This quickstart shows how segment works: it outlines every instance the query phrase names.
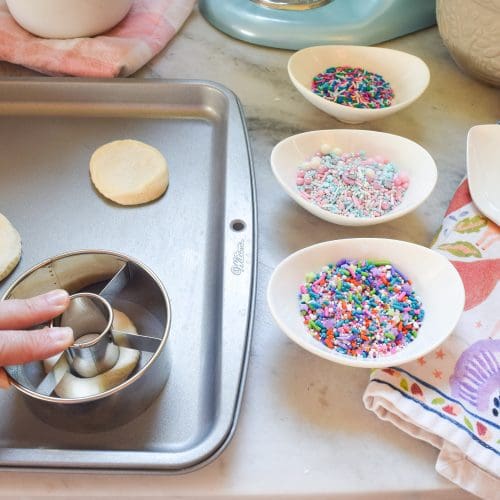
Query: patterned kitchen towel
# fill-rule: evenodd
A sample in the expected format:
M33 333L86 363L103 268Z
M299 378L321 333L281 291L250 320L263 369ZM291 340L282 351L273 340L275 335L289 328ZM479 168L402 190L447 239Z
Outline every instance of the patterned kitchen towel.
M34 36L19 26L10 14L4 0L0 0L0 60L22 65L42 73L53 75L63 75L87 77L108 77L127 76L137 71L163 49L179 30L193 9L196 0L135 0L131 10L124 20L114 28L106 33L92 38L80 38L64 40L45 39Z
M432 246L434 250L447 256L459 272L464 283L466 294L465 310L453 334L436 350L414 362L398 367L374 371L363 397L366 408L376 413L379 418L389 421L408 434L428 442L441 450L435 467L438 472L461 487L483 498L500 499L500 228L479 213L471 199L467 181L463 181L458 189L449 207L440 231Z

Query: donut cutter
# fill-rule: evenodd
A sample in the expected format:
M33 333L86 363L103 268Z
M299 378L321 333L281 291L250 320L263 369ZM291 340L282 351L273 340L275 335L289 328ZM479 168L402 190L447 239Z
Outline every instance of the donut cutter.
M143 265L123 255L101 251L82 251L53 258L31 269L15 282L6 294L5 298L24 298L59 288L66 289L70 294L70 304L63 314L50 322L49 326L72 327L75 341L67 350L50 359L50 369L42 361L5 367L15 386L25 396L30 407L41 419L57 427L81 431L92 431L110 428L130 420L150 405L167 381L170 364L166 346L170 325L170 306L167 294L158 278ZM83 379L91 379L114 368L120 357L120 348L133 349L140 352L138 365L125 381L107 390L87 396L71 398L58 397L57 390L66 374ZM125 314L137 329L137 333L118 329L114 327L115 308Z

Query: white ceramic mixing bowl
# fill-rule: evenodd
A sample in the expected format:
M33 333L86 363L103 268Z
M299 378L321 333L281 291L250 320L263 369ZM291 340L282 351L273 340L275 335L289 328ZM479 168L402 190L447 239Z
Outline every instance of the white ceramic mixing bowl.
M500 0L437 0L436 13L439 31L445 45L459 67L469 74L478 79L500 88Z
M134 0L5 0L10 12L17 22L26 30L40 37L65 39L92 36L102 33L110 29L122 20L128 14Z

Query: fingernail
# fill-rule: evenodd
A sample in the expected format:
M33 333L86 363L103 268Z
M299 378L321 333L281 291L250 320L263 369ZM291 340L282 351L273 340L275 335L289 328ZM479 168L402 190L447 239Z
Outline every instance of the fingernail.
M53 306L65 306L67 303L68 297L68 293L64 290L59 290L54 290L45 294L45 298L48 303Z
M63 347L67 347L74 342L73 330L68 327L58 327L50 329L48 333L51 341L59 346Z

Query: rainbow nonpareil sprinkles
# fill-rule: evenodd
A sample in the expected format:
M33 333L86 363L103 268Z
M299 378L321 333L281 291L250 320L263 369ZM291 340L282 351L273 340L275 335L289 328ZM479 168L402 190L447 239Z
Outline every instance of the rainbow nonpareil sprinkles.
M329 67L323 72L316 75L313 79L311 89L314 93L326 99L342 105L358 108L384 108L390 106L394 97L394 92L390 85L381 75L367 71L362 68L345 66Z
M422 303L413 290L411 282L388 262L343 259L335 265L331 264L323 267L319 273L312 272L308 274L299 291L300 312L309 333L328 348L349 356L371 359L392 354L398 352L415 339L424 317Z
M364 152L352 152L344 153L339 149L333 149L325 143L319 152L302 164L297 172L296 187L302 197L309 202L336 215L355 217L379 217L391 211L401 203L409 185L409 176L403 172L399 172L395 165L385 158L381 156L368 157Z

